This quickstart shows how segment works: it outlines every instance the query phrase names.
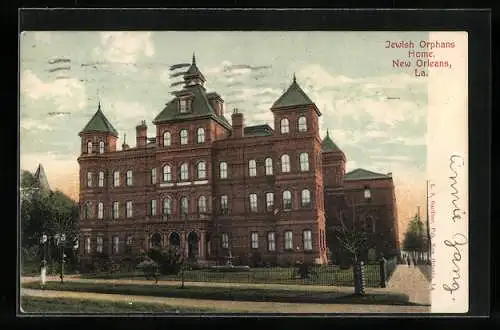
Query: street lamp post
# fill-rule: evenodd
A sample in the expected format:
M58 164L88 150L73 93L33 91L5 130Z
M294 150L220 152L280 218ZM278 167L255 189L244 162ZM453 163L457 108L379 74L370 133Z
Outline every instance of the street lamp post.
M46 245L45 244L47 241L47 235L43 233L40 239L40 240L42 256L41 269L41 276L40 276L42 288L45 285L46 281L46 263L47 265L46 258L45 249Z
M64 250L64 246L66 239L66 237L64 233L56 233L54 237L56 240L56 244L59 249L60 247L60 257L61 255L60 264L60 279L61 283L63 283L64 273L64 256L65 258Z

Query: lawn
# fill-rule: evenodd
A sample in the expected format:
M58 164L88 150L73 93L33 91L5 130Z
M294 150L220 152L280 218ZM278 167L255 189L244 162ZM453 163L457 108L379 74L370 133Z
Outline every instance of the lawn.
M181 289L179 286L165 285L141 284L116 284L96 283L78 282L66 282L62 284L58 282L50 282L46 283L45 290L51 290L115 294L177 298L222 300L227 301L283 302L288 303L350 303L348 299L351 295L344 292L328 291L316 291L304 289L280 289L231 287L187 286ZM395 305L393 304L408 305L408 295L402 294L380 292L368 295L375 297L369 301L361 300L353 300L353 303L367 303L386 304ZM31 289L40 289L40 283L23 283L21 287Z
M187 270L183 273L185 281L202 282L218 282L241 283L272 284L285 284L290 285L294 284L305 285L322 285L345 286L353 286L354 281L352 268L348 269L341 269L336 266L321 266L315 268L315 274L309 279L296 278L296 268L291 267L253 268L248 271L234 272L228 272L216 271L211 269ZM365 283L366 287L380 287L380 271L378 265L365 265ZM89 274L80 276L84 278L121 279L122 278L145 279L141 272L133 272L131 273L121 273ZM171 280L180 281L180 275L174 275L170 276L161 276L159 280Z
M21 306L24 313L107 313L105 314L114 313L203 313L226 312L207 308L191 308L155 303L140 303L136 302L132 303L109 301L81 299L65 298L48 298L24 296L21 299Z

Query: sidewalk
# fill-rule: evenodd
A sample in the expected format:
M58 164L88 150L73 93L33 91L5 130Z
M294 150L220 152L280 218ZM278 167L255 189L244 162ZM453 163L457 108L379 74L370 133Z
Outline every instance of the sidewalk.
M413 266L409 267L406 265L397 265L395 270L388 283L387 288L392 292L398 292L407 294L411 302L422 304L431 304L431 293L430 295L431 284L419 268Z
M230 313L238 312L243 313L316 313L322 314L329 313L429 313L429 307L421 306L404 306L382 305L340 304L313 304L260 302L224 301L191 299L125 295L92 293L61 291L43 290L21 289L21 296L30 296L52 298L70 298L121 301L131 304L135 302L154 303L184 307L207 308L213 308Z

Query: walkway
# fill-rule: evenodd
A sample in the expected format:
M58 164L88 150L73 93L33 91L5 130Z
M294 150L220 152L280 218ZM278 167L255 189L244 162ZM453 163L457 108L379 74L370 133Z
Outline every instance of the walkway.
M84 299L107 300L127 302L132 305L134 302L157 303L182 307L207 308L213 308L229 312L252 313L318 313L322 314L329 313L429 313L429 307L421 306L368 305L354 304L313 304L262 302L224 301L160 297L91 293L62 291L21 289L21 296L33 296L51 298L69 298Z
M409 267L406 265L397 265L395 270L388 283L387 287L390 291L404 293L408 295L411 302L422 304L431 304L430 292L431 284L421 270L413 266Z

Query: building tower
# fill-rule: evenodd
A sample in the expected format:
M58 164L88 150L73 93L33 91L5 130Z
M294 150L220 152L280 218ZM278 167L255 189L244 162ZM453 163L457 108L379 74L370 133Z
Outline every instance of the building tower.
M345 168L346 158L344 153L334 142L330 137L328 129L327 133L321 144L321 148L322 162L324 185L329 188L339 187L343 185L343 179L345 172Z
M84 128L79 134L81 138L81 154L84 155L103 154L107 152L112 152L116 151L116 145L118 136L118 132L116 130L102 112L100 102L99 102L97 111Z

